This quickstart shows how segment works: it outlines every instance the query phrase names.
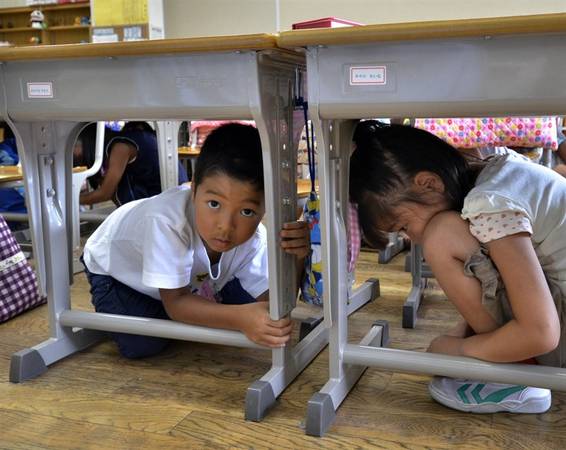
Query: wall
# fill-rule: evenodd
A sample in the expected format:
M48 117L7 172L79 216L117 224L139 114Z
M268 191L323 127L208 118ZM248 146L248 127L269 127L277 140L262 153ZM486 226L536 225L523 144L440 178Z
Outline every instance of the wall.
M219 35L259 33L270 33L275 31L275 4L273 0L164 0L165 37L170 38Z
M291 23L331 16L352 20L367 24L469 18L566 12L566 0L515 0L507 2L494 0L309 0L164 0L165 34L167 38L231 34L259 33L264 32L271 33L277 30L277 20L279 16L279 30L291 30ZM276 13L279 4L279 15Z

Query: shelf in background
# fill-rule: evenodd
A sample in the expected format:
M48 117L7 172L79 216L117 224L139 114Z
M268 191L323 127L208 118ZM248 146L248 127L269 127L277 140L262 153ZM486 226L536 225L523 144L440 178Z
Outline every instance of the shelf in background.
M12 46L25 46L69 44L86 42L90 41L91 24L84 24L86 20L90 20L91 11L89 2L76 3L33 5L24 7L0 8L0 40L8 43ZM35 10L43 11L45 28L35 28L30 26L31 13Z
M31 9L39 9L43 11L56 11L65 10L90 8L90 2L84 2L82 3L73 3L53 5L45 5L42 7L37 8L37 7ZM40 4L35 6L41 6Z
M56 26L49 27L45 30L47 31L55 31L70 30L89 29L91 25L68 25L64 26Z
M0 14L11 14L30 13L35 10L48 11L57 11L79 9L90 9L90 2L85 2L83 3L55 4L47 5L36 5L32 6L18 7L0 8Z
M0 28L0 34L3 33L8 33L27 32L33 31L37 32L41 32L43 29L28 27L17 27L15 28Z

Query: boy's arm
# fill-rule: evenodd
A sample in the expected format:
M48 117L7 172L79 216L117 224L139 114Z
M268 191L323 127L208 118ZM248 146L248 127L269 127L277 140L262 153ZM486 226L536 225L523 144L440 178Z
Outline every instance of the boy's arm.
M297 280L298 284L297 289L300 287L302 275L304 271L304 262L306 257L310 252L311 248L310 243L310 231L306 222L302 221L296 221L294 222L289 222L284 224L280 234L281 238L281 247L285 252L296 256L296 260Z
M274 321L270 319L268 310L269 306L267 302L261 302L238 305L225 305L216 303L197 295L191 294L188 288L180 288L178 289L160 289L160 295L167 313L174 320L190 324L241 331L253 342L269 347L282 347L289 341L292 325L289 318Z

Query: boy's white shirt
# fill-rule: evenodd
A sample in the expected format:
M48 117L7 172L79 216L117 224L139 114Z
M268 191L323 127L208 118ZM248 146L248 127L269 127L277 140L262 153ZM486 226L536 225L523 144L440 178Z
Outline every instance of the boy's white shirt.
M84 261L89 271L95 274L108 275L137 291L160 300L159 289L175 289L189 285L192 292L211 299L218 299L217 294L227 282L237 277L245 290L255 299L268 289L267 248L265 227L261 224L249 240L228 252L223 253L218 264L211 267L204 245L195 228L193 200L190 187L180 186L168 190L157 196L127 203L112 213L88 239L84 251Z

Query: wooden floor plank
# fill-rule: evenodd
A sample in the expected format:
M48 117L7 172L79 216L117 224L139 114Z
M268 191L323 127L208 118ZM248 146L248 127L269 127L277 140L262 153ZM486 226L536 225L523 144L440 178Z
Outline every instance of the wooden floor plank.
M49 336L46 306L41 306L0 326L0 405L0 449L89 449L264 448L314 448L471 449L476 448L563 449L566 441L566 394L553 391L553 405L549 413L538 415L475 415L456 412L435 403L428 394L429 375L395 373L369 367L336 414L336 419L323 439L306 436L303 431L307 402L325 383L328 377L328 351L324 350L279 399L276 406L261 423L246 422L243 417L246 388L270 368L269 352L187 342L174 342L162 355L134 361L121 358L112 342L104 342L52 365L44 375L21 384L8 383L9 361L14 352L41 342ZM349 321L349 336L352 341L360 340L376 319L388 319L391 329L391 347L425 351L431 339L457 322L457 314L433 281L427 289L414 330L401 328L402 304L410 289L410 275L404 271L404 254L385 265L377 265L377 254L363 252L357 268L357 283L374 276L380 279L382 296L356 313ZM80 274L72 288L72 303L74 308L91 310L87 282Z
M47 415L2 409L0 407L0 423L1 429L0 448L8 448L12 450L28 450L43 449L63 450L139 449L143 448L154 449L170 449L205 448L205 441L185 436L182 440L177 436L140 431L59 418Z

